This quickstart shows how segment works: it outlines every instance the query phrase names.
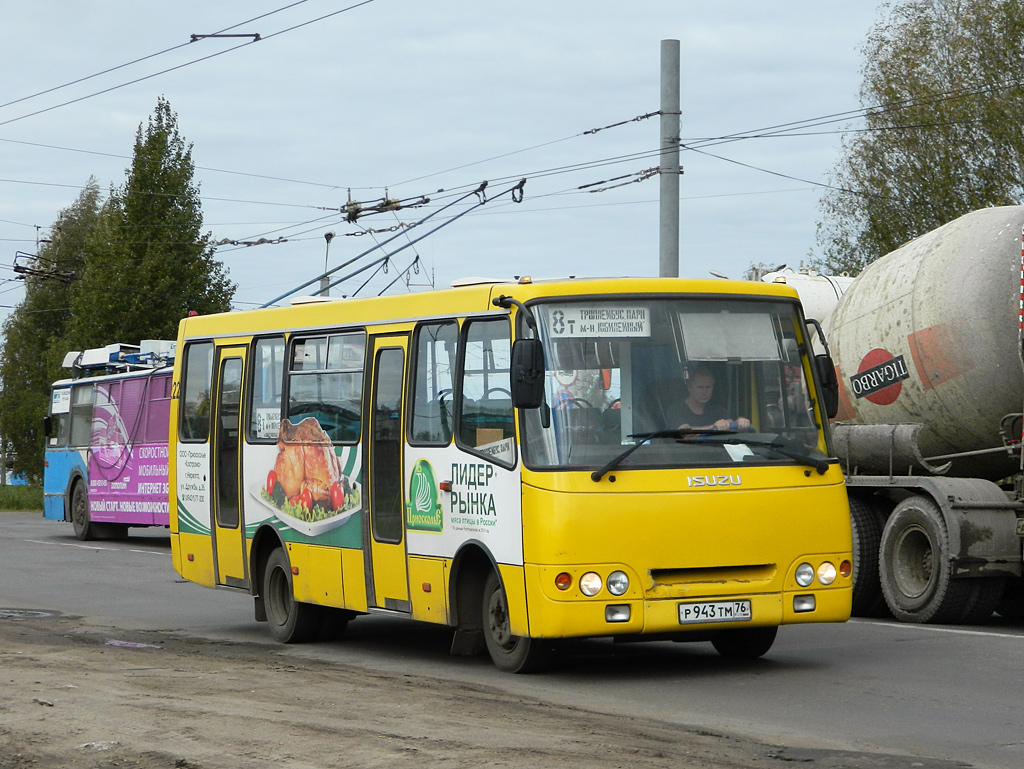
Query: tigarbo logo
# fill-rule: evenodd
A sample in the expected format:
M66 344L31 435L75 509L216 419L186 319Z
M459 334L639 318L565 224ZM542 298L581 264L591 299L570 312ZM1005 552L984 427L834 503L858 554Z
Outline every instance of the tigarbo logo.
M687 483L688 487L705 487L728 486L739 486L743 483L740 475L703 475L701 476L687 476Z

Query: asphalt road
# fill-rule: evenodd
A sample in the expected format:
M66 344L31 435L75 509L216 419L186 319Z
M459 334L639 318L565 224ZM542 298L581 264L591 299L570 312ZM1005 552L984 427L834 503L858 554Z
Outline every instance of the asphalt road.
M1024 717L1020 708L1024 668L1024 625L994 619L986 625L968 628L904 625L892 622L855 620L843 625L782 628L773 650L762 660L740 664L723 661L708 644L655 643L616 645L601 640L567 643L552 670L537 676L510 676L496 671L485 658L449 657L450 630L387 617L365 617L352 622L343 640L288 648L293 655L342 660L372 670L416 673L610 714L625 714L759 738L793 747L885 752L955 761L979 768L1019 769L1024 763ZM273 645L264 627L252 620L252 600L244 594L210 590L182 581L171 568L167 533L134 528L128 541L84 543L75 540L70 525L46 521L38 514L0 513L0 609L32 609L81 616L81 622L116 628L121 640L132 641L132 630L169 630L213 640Z

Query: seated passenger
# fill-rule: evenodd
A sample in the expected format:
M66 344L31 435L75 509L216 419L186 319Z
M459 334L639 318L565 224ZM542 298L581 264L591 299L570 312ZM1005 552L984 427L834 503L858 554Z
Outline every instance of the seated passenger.
M695 370L690 378L687 398L668 405L666 409L670 424L677 424L680 429L711 430L750 430L751 421L745 417L730 418L723 408L711 403L715 384L714 376L709 369L701 367Z

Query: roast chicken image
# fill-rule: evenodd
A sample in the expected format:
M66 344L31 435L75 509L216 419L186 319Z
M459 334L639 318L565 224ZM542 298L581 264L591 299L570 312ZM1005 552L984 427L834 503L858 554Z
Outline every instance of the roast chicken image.
M301 497L304 491L308 490L311 503L327 509L334 509L335 505L332 499L332 485L336 489L343 476L339 460L335 453L332 443L315 418L309 417L294 425L288 419L282 420L277 444L278 450L274 471L286 498L292 500Z

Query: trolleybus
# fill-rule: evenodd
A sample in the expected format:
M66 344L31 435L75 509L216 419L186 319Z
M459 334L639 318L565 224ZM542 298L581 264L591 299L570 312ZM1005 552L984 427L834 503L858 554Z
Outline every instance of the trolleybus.
M119 344L67 354L64 367L71 369L72 377L53 383L51 390L51 402L45 427L44 518L71 522L79 540L126 535L129 526L169 526L168 433L174 341L146 340L139 346Z

